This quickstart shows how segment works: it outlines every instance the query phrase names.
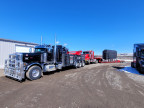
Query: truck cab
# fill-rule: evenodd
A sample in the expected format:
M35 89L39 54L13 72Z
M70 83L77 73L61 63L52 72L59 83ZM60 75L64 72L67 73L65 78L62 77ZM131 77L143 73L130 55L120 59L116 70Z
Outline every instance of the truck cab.
M133 55L133 62L131 63L131 67L136 68L139 72L144 74L144 44L134 44Z
M85 56L85 63L89 64L92 63L97 63L97 61L94 57L94 51L90 50L91 51L83 51L83 55Z

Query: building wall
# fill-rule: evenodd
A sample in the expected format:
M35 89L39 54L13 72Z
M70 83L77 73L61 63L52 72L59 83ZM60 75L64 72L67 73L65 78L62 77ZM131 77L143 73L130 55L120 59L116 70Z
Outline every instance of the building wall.
M6 42L2 41L0 41L0 67L1 69L4 68L5 59L7 59L9 54L14 53L15 53L15 43Z
M36 45L24 44L20 43L8 42L4 41L0 41L0 69L3 69L4 68L5 60L6 59L8 59L10 53L11 54L16 52L16 46L20 46L29 47L33 47Z

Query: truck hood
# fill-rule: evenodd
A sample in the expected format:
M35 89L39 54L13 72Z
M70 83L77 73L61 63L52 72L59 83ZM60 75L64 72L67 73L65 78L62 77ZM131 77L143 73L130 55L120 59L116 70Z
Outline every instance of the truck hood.
M41 60L41 54L43 53L23 53L23 62L28 62L26 63L33 62L40 62Z
M85 59L89 59L89 54L84 54L85 58Z

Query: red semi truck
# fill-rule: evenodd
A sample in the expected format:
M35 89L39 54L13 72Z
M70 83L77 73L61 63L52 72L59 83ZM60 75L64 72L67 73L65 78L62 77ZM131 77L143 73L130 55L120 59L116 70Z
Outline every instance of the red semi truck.
M96 58L95 60L94 54L94 51L90 50L88 51L83 51L83 53L85 57L85 63L89 64L92 63L97 63L98 62Z

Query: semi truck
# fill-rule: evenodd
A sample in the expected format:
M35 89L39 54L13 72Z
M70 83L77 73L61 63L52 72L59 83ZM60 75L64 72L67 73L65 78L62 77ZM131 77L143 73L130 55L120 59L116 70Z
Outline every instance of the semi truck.
M144 74L144 43L142 44L134 44L133 55L133 62L131 62L131 67L136 68L140 73Z
M88 51L83 51L83 55L85 56L85 63L89 64L92 63L97 63L98 62L97 59L94 58L94 51L90 50Z
M26 79L32 80L36 80L42 77L44 72L49 72L57 70L61 70L62 68L71 66L75 68L79 68L84 66L83 62L85 60L83 56L69 53L68 49L65 47L61 45L53 45L55 46L47 45L39 45L35 47L35 49L34 53L20 53L10 54L8 59L6 60L5 61L5 65L4 72L5 76L16 79L20 81L22 81Z

